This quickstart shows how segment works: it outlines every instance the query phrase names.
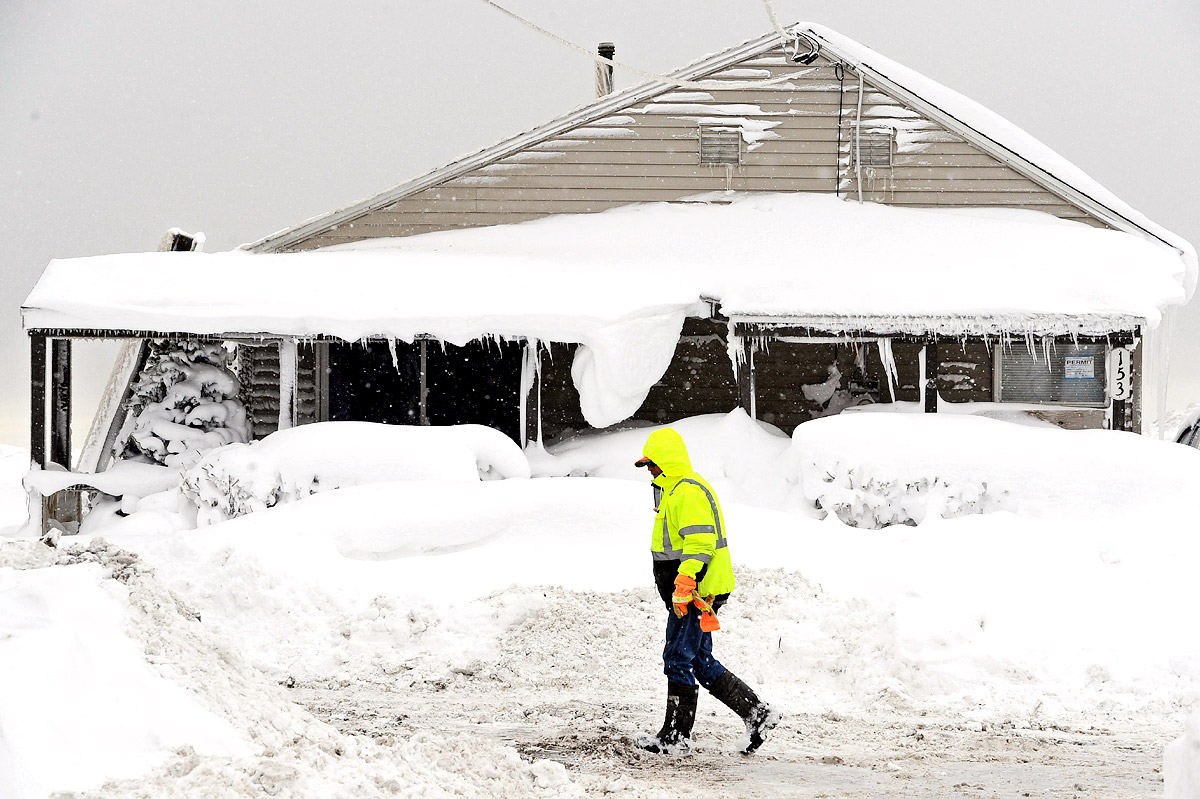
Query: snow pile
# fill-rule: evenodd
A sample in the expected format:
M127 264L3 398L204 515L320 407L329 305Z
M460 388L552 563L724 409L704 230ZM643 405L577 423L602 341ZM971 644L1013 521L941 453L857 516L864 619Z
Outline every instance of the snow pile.
M386 797L406 790L473 799L496 796L582 796L584 790L571 782L563 766L549 761L524 762L515 751L472 736L422 733L371 740L342 734L301 710L282 687L269 681L212 632L135 557L95 538L88 546L57 555L35 543L6 544L0 553L0 661L7 679L0 684L0 792L8 799L38 799L53 791L83 791L95 799L216 795L248 799L262 795Z
M1165 799L1200 799L1200 711L1196 711L1185 721L1185 733L1165 748L1163 760L1164 792Z
M395 481L468 481L530 477L529 465L518 447L502 433L482 425L439 427L399 426L362 422L325 422L279 431L255 443L223 447L208 454L184 475L181 489L198 510L198 523L202 526L294 501L322 491L352 486Z
M43 496L48 496L71 486L80 485L88 486L108 495L121 498L120 509L125 513L133 513L142 497L176 488L180 481L180 470L155 464L132 461L117 461L103 472L91 473L33 469L24 477L24 485Z
M725 414L709 414L680 420L669 425L681 434L688 446L694 469L703 475L718 488L723 501L746 502L775 507L787 507L795 486L780 467L781 459L790 444L788 437L773 425L752 419L740 408ZM646 482L646 472L634 465L650 432L662 425L647 425L616 431L587 431L540 449L532 448L527 451L535 477L573 476L613 478Z
M971 513L986 513L1014 507L1002 474L996 475L992 458L982 462L978 455L1013 433L1014 424L972 417L896 414L868 414L851 417L829 417L796 427L789 459L791 467L799 476L805 497L819 509L835 514L845 525L877 529L896 524L916 525L931 517L953 518Z
M0 688L0 793L9 798L44 796L49 790L89 785L103 778L138 775L156 763L167 751L185 744L210 755L245 756L251 751L243 732L212 710L205 700L173 680L174 664L156 657L162 652L146 651L145 635L167 635L166 631L153 631L143 609L130 607L133 556L113 555L103 567L94 561L104 547L96 544L83 557L63 559L56 567L52 551L31 543L46 554L42 562L13 568L13 556L0 549L0 670L5 676ZM174 602L167 602L162 615L179 614ZM56 757L58 752L70 752L70 757ZM200 685L207 691L220 687ZM131 625L141 629L131 634Z
M94 474L32 470L24 482L44 496L76 483L96 488L109 498L101 499L83 524L87 533L110 532L117 526L125 533L192 529L301 499L322 491L393 481L446 481L457 482L530 477L529 464L518 447L501 432L479 425L440 427L397 426L363 422L326 422L280 431L252 444L231 444L211 450L187 471L128 461L118 462L104 472Z
M400 666L431 647L480 657L494 625L482 623L479 612L449 612L447 608L520 586L570 585L574 590L608 591L643 586L646 575L646 529L653 519L649 487L625 481L569 479L484 482L408 481L344 488L205 528L204 535L162 531L129 533L124 525L104 529L105 537L135 538L137 550L203 615L206 625L238 641L247 659L278 677L360 676L365 673L396 674ZM525 612L518 605L511 608L515 618Z
M112 756L110 775L132 775L154 759L149 775L107 785L93 797L298 796L414 794L568 796L611 790L548 763L526 763L493 739L534 741L572 761L571 741L585 754L605 747L627 762L623 740L661 720L661 635L665 610L652 588L648 548L653 514L648 475L632 467L651 426L561 443L534 457L534 472L587 473L593 476L519 480L434 479L352 485L192 531L115 525L104 532L137 558L98 541L62 556L28 540L0 543L0 591L0 665L55 659L60 669L84 670L102 655L35 653L25 632L39 602L45 630L73 630L79 606L127 609L93 625L106 638L142 646L144 669L121 662L139 697L152 679L180 685L194 707L194 739L133 735L136 746ZM1173 731L1180 713L1200 697L1200 649L1188 626L1200 540L1192 534L1200 461L1197 450L1126 434L1033 428L971 417L847 415L806 424L822 434L792 441L740 414L689 419L679 423L697 469L717 485L739 584L723 614L717 656L796 721L777 738L780 756L801 758L828 742L812 733L822 717L854 718L873 728L921 721L946 730L987 723L1026 732L1051 728ZM816 457L875 465L882 474L905 474L904 452L920 469L945 461L944 479L974 475L1008 488L1013 510L945 520L930 512L919 526L876 531L778 509L803 500L797 456ZM31 678L0 685L0 747L21 745L8 729L37 730L95 740L107 734L89 708L103 696L68 694L81 712ZM739 732L736 720L705 696L696 729L701 746L716 754ZM217 754L201 748L206 723L250 747L250 754ZM36 774L57 774L59 748L22 749L20 761ZM338 733L297 708L295 700L323 709L354 736ZM91 684L70 672L53 685ZM0 780L10 774L7 750L0 757ZM624 794L645 795L637 781Z
M772 425L752 420L740 409L724 415L705 415L671 423L688 445L694 468L712 482L725 502L738 502L820 518L831 513L849 526L871 529L1008 509L1024 516L1071 517L1081 506L1103 513L1123 512L1135 501L1183 510L1192 494L1200 452L1132 434L1106 431L1066 431L1055 426L952 413L853 412L811 421L797 427L790 440ZM632 464L650 432L662 426L649 425L611 432L590 431L528 453L535 476L589 476L644 481L646 476Z
M171 467L187 468L196 462L204 452L228 443L248 441L250 433L246 411L239 398L240 384L229 368L230 353L220 344L184 340L151 342L148 360L130 398L127 429L116 445L115 457L162 464Z
M0 444L0 535L3 535L7 528L19 526L25 522L27 515L25 504L25 493L21 486L21 480L29 469L30 461L28 450L8 445Z
M842 467L840 463L834 463L832 472L826 472L821 485L809 490L817 508L833 512L847 526L880 529L896 524L917 525L929 517L954 518L971 513L987 513L1006 508L1007 490L990 487L986 481L923 476L913 477L877 476L867 467Z
M951 518L968 513L1014 510L1025 516L1057 516L1073 514L1082 504L1098 511L1123 509L1132 501L1151 501L1182 509L1195 488L1188 484L1200 459L1194 450L1129 434L1095 430L1077 431L1027 426L984 417L942 414L904 414L864 413L817 419L796 428L785 468L800 481L805 498L850 525L876 528L895 523L915 524L932 517Z

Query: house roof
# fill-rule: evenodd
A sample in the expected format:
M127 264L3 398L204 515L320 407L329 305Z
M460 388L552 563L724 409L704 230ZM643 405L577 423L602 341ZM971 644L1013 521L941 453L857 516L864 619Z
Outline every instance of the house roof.
M978 103L826 27L810 23L797 23L789 29L818 41L823 57L846 64L871 84L956 133L1028 177L1114 227L1175 249L1186 265L1184 284L1189 298L1196 286L1197 262L1195 249L1185 240L1148 219L1061 156L1023 130ZM599 99L533 129L466 156L397 187L275 233L243 247L259 253L282 250L316 234L388 206L405 197L501 159L571 129L629 107L674 88L674 81L693 81L744 60L766 53L779 46L779 37L772 32L701 59L666 76L670 81L651 81Z

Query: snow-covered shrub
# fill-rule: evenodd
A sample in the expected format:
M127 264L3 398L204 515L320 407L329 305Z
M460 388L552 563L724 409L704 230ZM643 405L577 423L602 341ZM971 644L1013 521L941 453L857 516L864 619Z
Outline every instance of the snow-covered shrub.
M318 492L343 487L395 481L467 481L530 477L529 464L519 447L501 432L477 424L446 427L399 426L364 422L325 422L283 430L251 444L231 444L208 453L186 472L181 486L185 496L197 507L197 523L202 526L308 497Z
M988 513L1004 508L1007 492L989 487L986 481L974 479L957 479L939 476L880 476L867 467L835 463L828 466L819 489L813 490L806 480L805 489L819 508L834 513L847 526L880 529L894 524L917 525L929 517L954 518L973 513Z
M222 344L183 340L151 341L149 356L129 403L128 435L119 440L114 454L118 458L186 468L196 463L205 452L225 444L248 441L250 432L245 408L238 398L240 385L230 368L230 354Z
M929 518L949 518L1016 508L1005 479L1018 464L1021 453L1007 454L1012 435L1024 428L988 419L948 415L852 413L805 423L795 429L784 469L797 478L805 498L826 513L833 513L848 526L877 529L897 524L916 525Z

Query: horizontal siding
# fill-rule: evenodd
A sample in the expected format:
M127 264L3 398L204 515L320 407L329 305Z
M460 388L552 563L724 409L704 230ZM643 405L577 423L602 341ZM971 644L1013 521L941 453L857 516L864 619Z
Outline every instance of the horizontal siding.
M553 146L544 146L540 149L531 151L560 154L563 160L569 160L572 154L581 152L642 153L688 153L698 163L698 139L696 135L661 140L637 139L575 140L555 140ZM836 138L808 137L802 138L765 139L761 146L745 155L759 159L773 153L821 153L836 154ZM618 159L624 156L614 155ZM506 160L499 163L510 163ZM836 137L836 129L832 131Z
M712 74L712 88L675 90L568 131L307 240L294 249L308 249L370 238L415 235L428 232L526 221L557 213L593 213L633 203L677 200L694 194L727 189L751 192L796 191L858 195L857 175L849 165L859 101L858 77L848 72L840 85L832 64L821 59L811 66L791 65L780 50ZM892 167L864 171L863 199L908 207L986 206L1041 210L1068 219L1091 219L1084 212L931 121L922 118L868 83L862 93L862 129L896 131ZM736 124L741 119L751 120L755 129L745 137L741 164L733 167L699 165L699 121ZM720 86L722 80L738 83L788 75L788 83L770 87Z
M693 154L685 162L669 163L537 163L506 165L482 173L487 180L503 180L506 186L528 186L539 185L533 181L554 181L545 185L561 185L560 177L570 177L574 186L587 187L590 181L622 181L627 184L630 177L653 178L724 175L724 167L698 164ZM927 164L911 157L894 162L891 172L898 179L930 178L929 166L946 167L935 174L939 180L974 180L1021 181L1034 190L1038 187L1026 178L995 162L963 164L956 161L927 159ZM737 179L796 177L831 171L835 168L831 152L827 154L781 154L776 163L766 164L752 157L734 168ZM446 186L476 188L480 185L461 181L449 181ZM465 180L480 180L476 177Z

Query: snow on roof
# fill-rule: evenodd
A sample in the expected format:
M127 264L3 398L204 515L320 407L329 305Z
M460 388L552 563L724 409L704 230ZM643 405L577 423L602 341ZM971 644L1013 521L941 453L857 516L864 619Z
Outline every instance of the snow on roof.
M490 335L580 343L573 372L586 419L599 428L629 416L670 363L685 316L702 313L709 298L730 318L802 325L830 331L976 333L1104 333L1157 323L1165 306L1184 302L1184 264L1174 251L1123 232L1099 229L1036 212L999 209L911 209L845 202L829 195L795 193L709 197L705 202L636 204L596 214L559 215L517 224L372 240L301 253L140 253L52 261L22 307L26 329L122 330L204 334L332 335L351 341L371 336L410 340L425 333L455 344Z
M1019 171L1118 228L1161 242L1177 251L1187 267L1182 280L1188 299L1197 284L1198 264L1196 251L1188 241L1156 224L1030 134L975 101L924 76L825 26L800 21L789 28L818 40L825 58L846 63L883 89L976 144ZM389 190L277 232L243 247L261 253L288 246L321 231L391 204L404 197L487 164L563 132L634 105L675 87L670 82L650 81L591 102L542 125L475 152ZM682 81L695 80L748 58L764 54L779 46L779 37L773 32L700 59L666 76L670 80Z
M1046 183L1041 178L1051 178L1050 186L1069 196L1078 192L1083 207L1123 228L1122 220L1179 251L1187 266L1184 285L1189 299L1195 289L1197 281L1197 255L1193 246L1183 238L1158 225L1123 201L1079 168L1024 130L977 102L827 27L810 23L798 23L791 28L815 36L828 56L832 54L875 79L885 91L892 89L899 100L910 100L923 112L957 132L968 134L967 138L1039 182ZM1030 175L1014 158L1037 171ZM971 132L985 139L980 142ZM1100 207L1091 206L1088 199Z
M25 328L121 329L211 333L328 334L351 340L373 335L409 339L425 333L456 343L491 333L577 341L592 329L624 318L686 313L703 298L715 298L730 317L837 318L836 329L853 329L852 319L909 319L965 332L1046 332L1066 316L1103 333L1113 318L1142 320L1153 327L1166 306L1184 302L1184 264L1172 251L1118 231L1104 230L1030 211L999 209L914 209L851 203L820 194L717 195L695 202L632 205L596 214L558 215L524 223L365 241L303 253L141 253L52 261L24 304Z

